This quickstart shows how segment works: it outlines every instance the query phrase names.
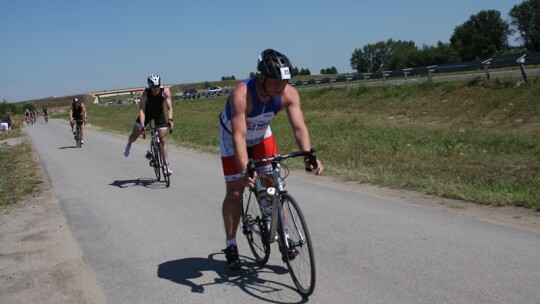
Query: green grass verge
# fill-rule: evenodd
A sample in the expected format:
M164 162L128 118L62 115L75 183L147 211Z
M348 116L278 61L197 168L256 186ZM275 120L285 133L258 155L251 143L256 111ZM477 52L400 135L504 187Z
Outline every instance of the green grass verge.
M518 80L508 79L479 82L457 82L413 84L396 87L379 87L344 89L326 89L301 93L302 105L314 146L318 148L320 159L324 162L327 174L338 176L345 180L376 184L393 188L408 189L450 198L462 199L482 204L524 206L540 210L540 100L540 78L536 77L528 84L521 84ZM176 131L170 137L175 143L211 152L218 152L217 117L225 102L225 97L174 102ZM128 135L137 114L137 105L110 106L88 105L90 122L107 130ZM295 143L285 113L280 113L272 125L282 152L296 150Z
M3 144L0 145L0 176L0 208L18 202L25 197L34 193L37 191L37 185L41 182L38 175L38 165L33 157L32 147L28 144L24 143L18 145L10 146ZM12 138L21 137L21 130L16 127L11 134Z

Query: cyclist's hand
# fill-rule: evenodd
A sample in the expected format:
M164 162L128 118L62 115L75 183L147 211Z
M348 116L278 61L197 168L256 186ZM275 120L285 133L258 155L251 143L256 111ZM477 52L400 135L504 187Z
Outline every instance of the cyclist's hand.
M309 159L306 159L305 162L306 167L306 171L310 171L308 172L315 171L313 172L317 175L321 175L323 171L323 166L321 162L317 158L316 162L316 166L313 166L309 161Z
M174 122L171 120L168 121L168 126L170 130L170 132L171 134L174 128Z
M255 179L257 174L256 170L254 173L252 178L249 174L249 171L246 169L242 171L241 176L242 184L246 187L251 188L255 187Z
M87 120L85 118L84 123L85 127L86 126Z

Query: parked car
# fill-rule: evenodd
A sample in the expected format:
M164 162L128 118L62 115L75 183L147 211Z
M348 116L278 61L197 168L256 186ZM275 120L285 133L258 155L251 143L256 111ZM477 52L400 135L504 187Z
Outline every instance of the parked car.
M185 100L186 99L191 99L200 98L200 94L197 89L191 88L184 90L183 95Z
M205 95L208 97L213 96L221 96L223 95L223 91L221 87L217 86L211 86L205 91Z

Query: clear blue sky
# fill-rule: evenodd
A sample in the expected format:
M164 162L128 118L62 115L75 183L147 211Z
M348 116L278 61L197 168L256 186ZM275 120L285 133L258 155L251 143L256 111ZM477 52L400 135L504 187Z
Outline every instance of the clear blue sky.
M239 80L248 77L256 68L256 58L263 49L272 48L285 53L298 68L308 68L314 74L318 74L321 69L334 66L341 72L352 72L349 62L351 55L356 48L388 39L414 41L418 47L449 41L454 29L482 10L494 9L500 11L504 20L508 20L508 11L522 0L402 0L374 1L351 0L325 1L318 0L302 1L210 1L206 0L188 1L169 0L165 1L113 0L18 0L14 1L2 1L0 21L0 100L19 101L54 96L62 96L99 91L144 86L149 73L158 73L166 84L173 84L221 80L222 76L234 75Z

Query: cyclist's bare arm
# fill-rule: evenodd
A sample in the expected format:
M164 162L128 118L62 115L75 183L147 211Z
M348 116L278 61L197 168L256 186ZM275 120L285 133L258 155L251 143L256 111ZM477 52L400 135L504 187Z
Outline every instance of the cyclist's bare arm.
M310 139L309 132L304 119L300 104L300 98L298 93L291 85L287 85L282 98L283 106L286 110L293 133L295 137L298 148L302 151L310 151L312 147ZM316 169L312 165L306 162L306 167L311 170L315 169L315 170L315 174L320 175L323 171L322 163L317 158L317 164Z
M139 112L139 121L140 125L144 127L145 117L145 107L147 99L146 90L143 90L140 97Z
M173 112L172 101L170 91L168 88L164 88L164 93L165 101L167 108L169 127L171 131L174 129L174 124L173 119L174 117Z
M233 142L235 153L235 157L238 164L242 170L247 169L248 158L246 142L247 127L246 124L246 115L249 113L247 97L247 86L243 83L239 83L234 89L231 98L231 119Z

